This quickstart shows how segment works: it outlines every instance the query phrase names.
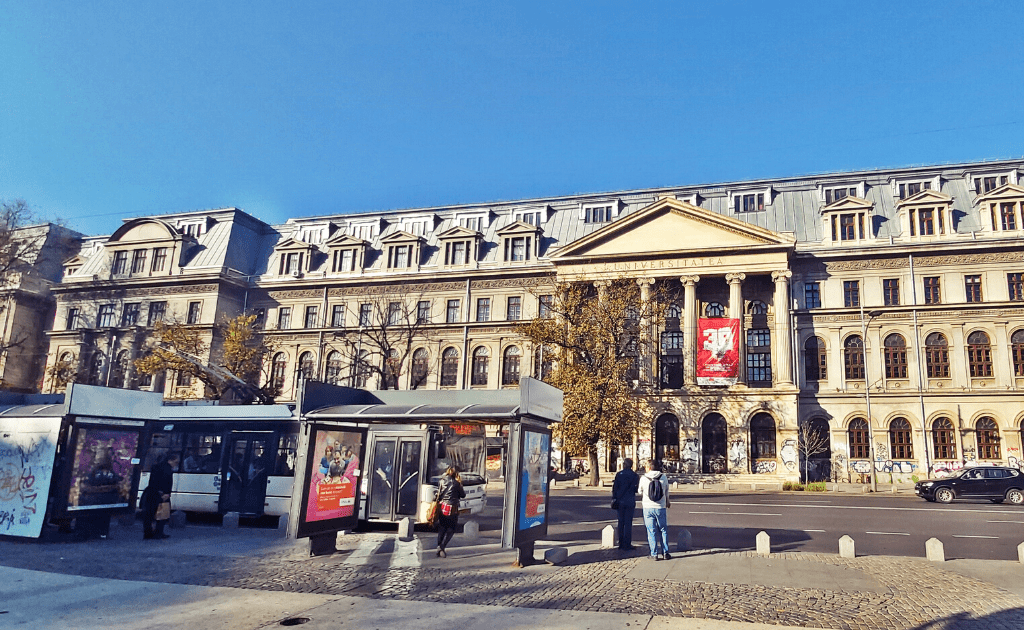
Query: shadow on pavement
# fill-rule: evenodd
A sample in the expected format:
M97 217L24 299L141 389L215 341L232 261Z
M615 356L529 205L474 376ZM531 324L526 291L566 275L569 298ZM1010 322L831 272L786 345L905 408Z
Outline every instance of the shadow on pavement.
M1024 628L1024 608L1014 608L976 617L964 612L931 621L921 625L916 626L911 630L996 630Z

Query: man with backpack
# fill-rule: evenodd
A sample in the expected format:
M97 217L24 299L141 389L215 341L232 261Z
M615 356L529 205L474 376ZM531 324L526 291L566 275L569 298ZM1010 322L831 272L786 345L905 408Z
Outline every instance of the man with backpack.
M644 520L647 531L651 557L653 560L671 559L669 551L667 517L667 509L670 505L668 479L661 471L660 463L652 459L647 461L647 471L640 479L639 490L641 495Z

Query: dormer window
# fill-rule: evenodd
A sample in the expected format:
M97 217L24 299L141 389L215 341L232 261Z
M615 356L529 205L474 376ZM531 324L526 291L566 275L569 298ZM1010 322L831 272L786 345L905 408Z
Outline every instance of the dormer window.
M183 220L178 222L178 228L181 232L183 234L197 238L206 232L206 218L201 219L191 220Z
M767 205L771 205L772 195L772 191L770 187L764 189L760 189L730 192L730 204L735 213L744 213L765 211Z
M389 235L383 239L382 244L386 257L386 268L390 270L414 270L419 268L422 238L407 232L400 231Z
M405 269L411 267L412 249L412 245L407 244L405 245L396 245L388 248L388 269Z
M897 204L897 209L901 214L901 221L904 235L915 238L938 236L953 232L951 207L952 197L944 193L929 189L925 189Z
M685 203L695 206L699 206L698 193L690 193L686 194L679 194L675 195L676 199Z
M864 182L860 182L855 184L848 183L840 184L823 184L819 186L819 196L826 206L847 197L855 197L864 198L866 193L866 186Z
M375 238L379 230L379 225L377 221L371 222L353 222L349 224L347 231L348 234L358 239L365 241L370 241Z
M115 251L111 269L112 275L124 275L127 271L128 252L124 250Z
M454 218L453 224L476 232L483 232L489 225L489 220L491 215L489 211L476 211L469 213L457 213Z
M303 262L303 252L286 252L281 255L280 260L280 264L279 275L297 275L301 274Z
M1007 183L988 193L981 195L978 200L988 227L994 232L1007 231L1016 231L1024 228L1024 187L1013 183Z
M611 221L613 218L613 207L610 203L606 205L601 205L585 206L583 210L584 219L585 223L602 223Z
M502 240L503 262L526 262L536 259L539 253L540 228L521 222L517 222L499 230L498 234Z
M506 239L505 244L505 261L526 261L530 259L530 250L532 249L531 236L520 236Z
M516 209L511 212L513 221L518 221L539 227L548 220L549 206L546 205L540 208L536 207Z
M825 241L835 243L856 243L873 239L872 227L873 205L865 199L848 194L825 206L821 210L824 225Z
M933 177L915 177L895 178L891 180L893 193L896 198L903 200L908 199L926 190L930 190L939 191L941 182L940 177L937 175Z
M334 251L332 255L332 273L345 272L350 272L355 270L355 260L356 258L354 249L339 250Z
M968 176L969 187L978 195L983 195L993 191L1002 186L1008 184L1018 184L1017 170L1015 169L1009 171L995 172L988 172L970 173Z
M339 233L330 238L325 244L329 252L330 264L330 273L346 273L361 272L364 267L365 249L367 245L365 241L355 238L344 233Z
M297 229L294 238L299 241L313 245L320 245L326 241L330 232L330 224L317 223L317 224L300 225Z
M479 258L479 250L481 235L477 232L461 227L455 227L444 231L437 236L443 250L443 265L448 266L461 266L474 264Z

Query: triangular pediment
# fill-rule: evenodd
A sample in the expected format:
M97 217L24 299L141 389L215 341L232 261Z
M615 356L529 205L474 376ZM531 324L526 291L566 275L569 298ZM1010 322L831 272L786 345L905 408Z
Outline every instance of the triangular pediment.
M521 221L514 221L514 222L496 231L496 235L503 236L519 233L536 233L540 231L540 228L531 224Z
M953 200L951 196L941 192L929 189L925 189L903 200L896 204L897 208L908 205L913 206L920 205L949 203Z
M461 226L455 226L436 235L439 240L446 240L472 238L479 238L482 236L480 232Z
M821 213L849 211L869 210L873 207L873 203L865 199L853 196L847 196L823 207Z
M363 240L346 233L339 233L325 241L324 245L329 248L346 247L366 246L367 242Z
M287 250L309 250L312 246L308 243L289 237L278 243L274 248L276 251Z
M386 244L401 242L414 242L423 241L422 237L417 236L408 232L399 230L382 238L380 243L388 243Z
M987 201L994 201L1008 199L1017 199L1024 196L1024 187L1016 184L1007 183L978 197L978 202Z
M66 260L62 264L62 266L67 267L69 266L74 267L80 267L85 263L87 259L82 256L83 255L78 254Z
M740 249L790 247L795 244L795 238L712 212L673 198L666 198L616 221L560 249L552 258L563 259L580 256L607 256L686 252L735 251Z

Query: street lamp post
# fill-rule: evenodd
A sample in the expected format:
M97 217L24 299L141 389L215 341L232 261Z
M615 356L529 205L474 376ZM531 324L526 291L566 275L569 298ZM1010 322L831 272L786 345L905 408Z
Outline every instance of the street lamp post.
M865 391L865 399L869 439L870 471L871 488L872 492L877 492L877 478L875 464L876 464L874 434L873 429L870 396L870 392L871 382L868 369L869 363L867 356L867 331L869 322L882 313L878 310L871 311L867 313L867 319L865 319L865 313L863 307L863 302L860 306L862 329L863 357L864 363Z

